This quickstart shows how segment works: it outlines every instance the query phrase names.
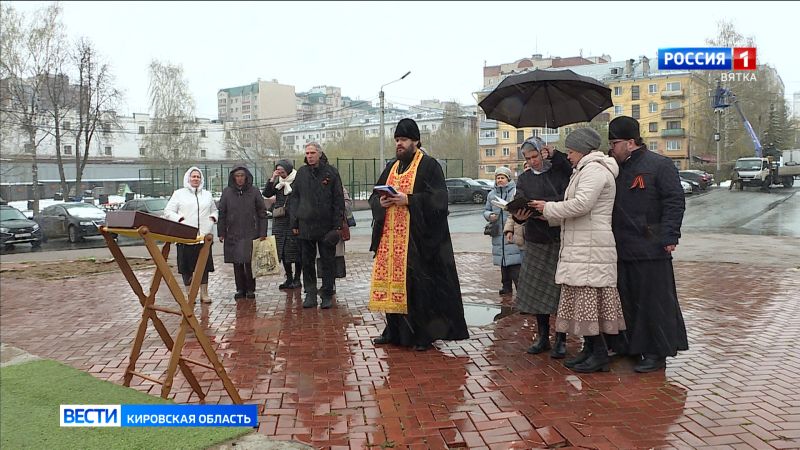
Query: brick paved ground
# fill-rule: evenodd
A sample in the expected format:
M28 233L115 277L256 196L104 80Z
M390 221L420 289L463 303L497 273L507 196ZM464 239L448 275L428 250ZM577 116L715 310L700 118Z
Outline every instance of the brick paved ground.
M264 406L258 432L279 439L296 439L321 448L545 448L549 447L614 448L800 448L800 294L800 272L792 269L768 270L732 264L676 263L678 288L692 349L669 361L667 372L642 375L633 373L631 361L616 358L609 373L578 375L546 356L525 354L534 333L532 317L512 313L488 325L471 328L472 339L438 345L438 350L420 353L398 348L374 347L370 341L382 328L382 317L365 309L371 261L366 254L348 256L348 278L337 283L338 297L332 310L302 310L300 293L278 292L279 277L259 280L258 299L236 303L229 296L233 282L232 269L218 260L210 289L216 301L209 307L196 306L205 328L244 400ZM122 275L111 274L62 281L2 280L0 341L44 357L56 359L120 385L141 309ZM489 254L457 253L465 303L503 306L506 315L511 300L498 298L499 272L490 266ZM170 356L150 326L138 370L162 378ZM220 382L208 370L196 368L211 404L230 402ZM180 403L198 401L179 373L171 396ZM158 396L161 386L134 378L134 388ZM185 355L202 360L197 343L190 337ZM177 330L177 320L165 317L169 329ZM571 338L568 351L578 351L579 343ZM161 294L159 304L166 304L169 298Z

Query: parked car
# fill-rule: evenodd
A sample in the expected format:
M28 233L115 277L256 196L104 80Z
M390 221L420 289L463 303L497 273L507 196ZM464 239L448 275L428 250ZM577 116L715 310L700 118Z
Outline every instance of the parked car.
M704 190L713 183L713 177L712 175L700 170L680 170L679 173L680 177L689 180L697 182L702 190Z
M144 198L142 199L136 199L127 201L120 209L123 210L132 210L145 212L154 215L161 216L169 200L165 198Z
M33 248L40 248L43 237L40 225L26 217L22 212L15 208L3 204L0 208L0 244L7 248L19 243L30 243Z
M448 198L450 203L461 202L470 202L478 204L484 203L488 194L493 187L485 186L470 178L451 178L446 180L446 184L448 192Z
M478 179L473 180L485 186L492 188L494 187L494 180Z
M105 225L106 214L104 210L92 204L82 203L64 203L50 206L43 209L34 219L39 224L46 239L58 237L67 237L71 243L81 241L84 237L100 235L99 227Z
M690 185L691 191L690 193L696 193L700 191L701 189L700 184L696 181L690 180L682 177L680 178L682 186L685 183ZM684 193L686 193L685 187L684 189Z
M692 194L693 192L693 188L691 183L687 181L681 180L681 184L683 189L684 194Z

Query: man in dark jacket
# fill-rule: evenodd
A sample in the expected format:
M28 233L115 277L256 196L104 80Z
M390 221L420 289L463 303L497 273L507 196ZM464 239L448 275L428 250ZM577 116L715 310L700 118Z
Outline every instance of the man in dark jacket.
M303 308L317 307L316 255L319 248L322 284L319 294L322 300L321 308L326 309L332 306L335 277L335 247L339 240L344 219L344 197L341 179L336 168L328 164L320 145L314 141L305 146L305 166L298 169L296 178L292 185L293 191L289 201L292 233L299 238L303 277L306 294Z
M386 313L386 328L373 342L377 345L391 344L411 347L418 351L433 349L432 343L437 340L461 340L469 337L448 223L448 195L442 168L437 160L423 153L419 128L415 121L405 117L395 127L396 159L386 166L375 185L391 185L396 192L390 196L375 190L369 200L374 220L370 250L375 252L370 293L369 310Z
M267 220L266 209L263 198L257 188L253 187L253 177L250 171L245 167L240 165L232 169L229 175L228 186L224 189L219 202L218 234L220 242L224 243L224 262L234 264L236 292L234 296L236 300L246 297L251 299L255 297L256 284L251 265L253 244L254 239L265 239L267 235Z
M677 298L671 255L678 243L685 206L685 199L676 167L670 159L648 150L641 139L638 120L622 115L609 123L609 154L619 162L620 173L616 180L617 188L612 224L618 255L618 285L627 330L611 343L617 352L641 357L634 369L642 373L665 369L666 356L675 356L677 351L689 349L684 322Z

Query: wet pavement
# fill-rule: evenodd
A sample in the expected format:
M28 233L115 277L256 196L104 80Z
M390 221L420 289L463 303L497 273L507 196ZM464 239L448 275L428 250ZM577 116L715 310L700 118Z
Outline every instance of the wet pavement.
M259 433L280 440L294 439L321 448L386 448L433 449L456 448L697 448L800 448L800 320L800 271L796 266L770 267L712 262L676 262L678 291L690 338L690 349L669 361L666 372L636 375L629 360L615 357L610 373L575 374L547 356L524 353L532 341L535 320L512 311L510 297L498 297L499 274L487 253L460 253L456 255L471 335L470 340L437 343L437 349L422 353L394 347L375 347L371 341L383 327L383 315L369 312L366 305L372 259L365 253L348 254L348 279L338 280L335 306L329 310L303 310L300 290L278 292L279 276L259 279L256 301L232 301L232 269L218 257L210 288L214 303L195 307L201 322L245 402L262 405ZM124 278L117 273L68 280L2 280L0 341L42 357L56 359L102 379L121 384L141 310ZM163 377L170 356L150 326L137 369L154 377ZM197 367L196 372L211 404L231 402L213 372ZM178 373L171 396L176 402L198 402L184 378ZM160 386L135 377L133 388L159 396ZM191 336L183 356L203 361L204 356ZM162 318L174 335L179 322L171 316ZM157 304L171 306L167 291L159 293ZM568 352L578 352L579 342L570 337ZM142 270L139 279L148 282L151 273Z

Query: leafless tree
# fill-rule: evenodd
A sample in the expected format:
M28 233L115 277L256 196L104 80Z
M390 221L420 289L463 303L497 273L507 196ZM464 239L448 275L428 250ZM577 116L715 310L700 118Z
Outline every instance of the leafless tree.
M150 65L150 84L149 88L151 120L150 130L145 137L146 155L154 165L165 165L172 169L186 162L195 160L198 156L199 129L196 124L195 113L195 102L189 90L188 83L184 78L183 69L180 65L174 65L153 60Z
M58 53L63 47L64 34L61 19L61 6L55 3L36 11L28 21L24 15L17 12L11 5L3 3L0 17L0 77L2 81L0 100L4 117L1 123L11 126L2 133L21 131L25 137L22 149L18 147L9 149L16 161L30 161L32 176L34 211L38 211L40 199L38 169L38 146L47 135L43 130L52 126L45 113L44 103L46 84L60 57Z
M229 122L230 126L226 128L226 134L224 142L226 152L230 152L232 157L258 165L262 165L269 161L281 159L283 155L281 137L279 132L274 128L263 124L256 120Z
M82 38L77 42L73 54L73 62L77 72L77 92L75 104L77 116L77 125L74 129L75 137L75 146L74 159L76 175L75 185L77 190L81 186L82 175L87 164L92 143L99 126L107 133L118 127L115 110L122 96L121 92L113 86L114 80L108 63L103 62L98 55L93 43L86 38ZM63 174L63 168L59 157L59 170Z

